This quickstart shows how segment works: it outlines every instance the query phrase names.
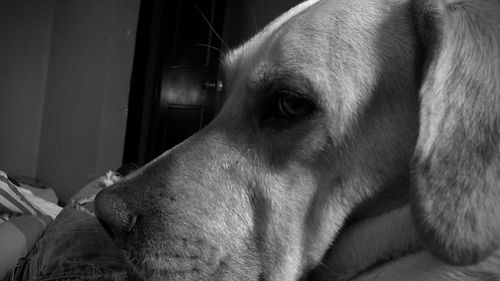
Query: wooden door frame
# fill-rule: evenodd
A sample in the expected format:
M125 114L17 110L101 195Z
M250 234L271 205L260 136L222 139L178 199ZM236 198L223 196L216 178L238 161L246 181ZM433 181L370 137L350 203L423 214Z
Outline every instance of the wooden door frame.
M176 42L170 42L165 34L175 23L173 14L176 10L176 2L161 0L142 0L139 15L139 20L137 30L136 42L128 105L127 120L123 158L123 163L134 163L142 165L155 158L157 142L162 133L158 131L159 124L158 119L160 95L161 91L162 76L164 69L165 55Z

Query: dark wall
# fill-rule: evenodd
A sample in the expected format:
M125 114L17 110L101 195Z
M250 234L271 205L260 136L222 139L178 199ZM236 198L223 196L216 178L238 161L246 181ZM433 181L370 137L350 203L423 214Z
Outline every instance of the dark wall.
M36 175L39 150L40 133L42 126L42 117L51 42L55 0L6 0L0 2L0 156L0 169L12 173L24 174L32 177Z
M140 0L6 0L0 2L0 76L0 170L38 177L46 186L54 188L63 201L67 201L72 194L88 182L110 170L115 169L121 164L127 112L129 88Z
M54 17L54 26L43 118L37 176L48 185L56 189L62 200L66 200L86 183L103 174L108 170L116 169L121 163L127 111L129 88L139 4L139 0L61 0L56 2Z

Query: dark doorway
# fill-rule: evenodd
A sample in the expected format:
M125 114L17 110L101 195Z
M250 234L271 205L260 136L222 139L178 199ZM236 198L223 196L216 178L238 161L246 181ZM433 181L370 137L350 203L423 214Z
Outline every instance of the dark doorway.
M127 127L123 162L133 162L141 165L148 162L185 139L206 125L214 116L218 110L222 99L222 89L219 82L219 65L220 53L218 49L223 49L222 44L217 34L222 34L225 4L223 0L143 0L141 6L130 92Z

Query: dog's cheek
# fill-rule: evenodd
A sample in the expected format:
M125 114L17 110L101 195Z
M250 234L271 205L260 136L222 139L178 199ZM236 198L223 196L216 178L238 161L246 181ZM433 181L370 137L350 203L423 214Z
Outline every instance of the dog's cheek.
M335 152L333 139L328 136L327 129L322 127L322 122L316 120L315 124L302 123L302 132L298 135L294 132L281 133L285 135L294 135L294 138L285 138L286 145L282 145L283 139L275 139L267 144L269 151L267 171L272 171L266 185L273 190L267 197L276 200L272 206L272 218L269 224L275 226L271 236L264 240L272 242L271 251L285 254L274 261L282 260L282 264L269 263L276 268L283 268L278 274L284 280L292 280L293 273L300 275L316 266L324 255L344 222L350 201L342 199L345 191L342 186L341 177L335 170L336 163L331 159L339 159Z
M251 169L253 170L252 175L248 179L248 187L251 202L253 219L253 228L251 240L255 245L261 265L262 277L265 280L294 280L297 275L299 266L301 248L300 223L302 200L302 196L298 193L298 189L294 189L291 185L294 180L275 172L261 165L256 163L251 163Z
M255 218L255 238L262 263L264 280L296 280L318 263L326 250L335 232L340 228L339 224L343 221L341 208L339 202L329 199L331 194L327 194L326 189L318 190L318 183L313 172L308 167L289 165L285 169L271 173L261 173L262 178L254 188L261 193L254 200L253 206Z
M340 186L336 186L332 185L332 181L326 180L320 184L309 203L309 207L304 222L304 235L306 238L304 242L305 253L304 258L307 262L307 270L311 270L319 263L330 247L338 233L342 227L347 216L348 205L341 195L342 191Z

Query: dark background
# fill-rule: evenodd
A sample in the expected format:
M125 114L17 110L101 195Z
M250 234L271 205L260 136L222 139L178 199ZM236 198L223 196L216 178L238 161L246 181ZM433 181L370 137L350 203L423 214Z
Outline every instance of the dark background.
M65 201L85 184L111 170L118 168L124 162L134 162L142 165L208 123L217 112L224 99L224 93L217 85L219 74L219 51L202 45L209 45L221 49L225 48L201 15L204 15L230 48L237 46L274 18L300 1L296 0L142 0L1 0L0 8L0 170L13 174L23 175L38 179L56 191L61 200Z

